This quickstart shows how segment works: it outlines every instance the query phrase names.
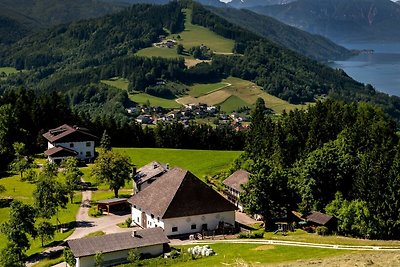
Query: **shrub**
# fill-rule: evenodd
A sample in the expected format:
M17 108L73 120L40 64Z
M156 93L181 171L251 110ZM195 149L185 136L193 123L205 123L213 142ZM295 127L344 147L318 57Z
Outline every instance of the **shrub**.
M319 236L320 235L324 236L329 235L329 229L327 227L323 226L320 226L316 228L316 232Z
M131 217L130 217L126 219L125 222L126 227L129 228L131 227L132 221Z
M311 226L308 226L304 227L304 230L309 233L314 233L315 231L313 227Z

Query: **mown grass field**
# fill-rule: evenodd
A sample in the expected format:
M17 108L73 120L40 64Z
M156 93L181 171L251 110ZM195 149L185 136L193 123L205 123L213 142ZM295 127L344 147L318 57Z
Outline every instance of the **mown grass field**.
M225 101L220 104L221 108L221 110L227 113L231 113L237 109L239 107L246 107L251 106L251 105L240 98L234 95L232 95L225 100Z
M195 84L189 87L189 95L193 97L199 97L208 94L212 92L223 88L227 86L229 84L223 83L208 83L204 84Z
M7 75L12 74L20 72L19 71L13 67L0 67L0 73L4 73L3 72Z
M128 89L129 81L127 79L118 77L115 77L108 80L101 80L101 83L103 83L116 88L118 89L125 90L127 91Z
M278 234L274 234L271 232L267 232L264 234L264 238L274 240L280 240L291 241L312 243L325 244L349 245L354 246L400 246L400 240L372 240L353 238L335 235L322 236L314 233L308 233L302 230L297 230L294 232L290 232L285 236Z
M137 56L146 57L153 57L172 58L177 58L181 56L177 54L176 49L177 48L171 48L153 47L150 47L139 50L136 54Z
M135 102L143 105L149 102L151 106L159 106L165 108L172 108L170 109L182 107L182 106L173 99L166 99L154 96L144 93L138 93L136 94L130 94L129 97L131 100Z
M327 257L351 253L353 252L346 251L327 249L300 247L266 245L252 244L223 244L211 244L210 247L218 254L214 256L202 258L197 260L179 263L172 265L173 266L205 266L209 267L216 266L263 266L267 264L281 263L299 260L319 258ZM184 246L183 249L187 250L187 248L194 246Z
M190 171L202 180L207 175L213 175L224 170L228 169L235 159L240 155L241 151L222 151L200 150L167 149L151 148L114 148L115 151L129 156L133 164L134 164L139 168L154 160L164 163L168 163L172 167L176 166Z
M21 182L19 175L12 176L0 179L0 184L6 186L6 191L0 195L0 198L11 197L24 203L32 205L34 201L32 194L35 188L35 185L28 182ZM74 204L68 203L66 209L59 208L58 217L61 223L71 223L75 221L75 217L80 205L81 197L81 193L77 192L74 198ZM41 251L45 249L41 247L41 243L38 238L31 241L31 248L27 252L28 255L30 255ZM9 208L0 208L0 224L8 220L9 216ZM57 232L55 236L54 241L59 241L64 239L70 235L73 230L68 231L63 233ZM6 245L6 237L2 234L0 234L0 249ZM54 224L56 224L56 216L52 216L54 217L49 221Z

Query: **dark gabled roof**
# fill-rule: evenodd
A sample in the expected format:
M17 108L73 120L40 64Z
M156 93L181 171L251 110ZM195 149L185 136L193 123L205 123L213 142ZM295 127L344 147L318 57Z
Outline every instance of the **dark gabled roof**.
M94 255L98 252L106 253L111 252L131 249L169 243L169 239L166 237L162 228L148 228L150 229L137 230L135 237L132 236L132 232L128 232L104 235L103 236L89 237L78 239L69 240L68 245L73 253L75 257L80 257Z
M331 220L336 217L334 217L320 212L313 211L305 216L305 218L307 221L315 223L321 225L325 225Z
M223 184L232 188L240 192L244 191L243 190L241 186L242 185L247 183L248 182L250 173L244 170L238 170L232 174L227 178L223 181Z
M236 210L236 207L217 192L208 186L190 172L179 168L174 168L166 173L151 185L130 198L128 202L146 212L162 218L171 218L189 216Z
M66 148L59 146L55 147L53 147L45 151L44 153L46 156L55 157L66 157L71 156L73 157L77 155L78 154L76 151Z
M96 201L96 204L117 204L127 202L128 198L111 198L113 199L108 199Z
M153 178L161 176L163 174L168 171L168 170L167 166L156 161L154 161L140 168L137 173L134 177L134 179L137 184L141 184Z
M64 125L58 127L54 129L51 129L47 132L43 134L43 137L47 139L50 143L63 141L63 142L86 141L94 141L98 139L98 138L90 133L88 129L80 127L67 125L68 124L64 124Z

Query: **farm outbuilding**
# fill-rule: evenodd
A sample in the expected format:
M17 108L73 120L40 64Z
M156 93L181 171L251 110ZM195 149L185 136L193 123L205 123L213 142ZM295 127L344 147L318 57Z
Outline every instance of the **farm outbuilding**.
M126 263L129 251L134 249L140 254L148 256L158 256L164 253L168 246L169 240L165 235L163 229L159 228L153 228L149 229L146 229L128 232L112 234L100 236L69 240L68 244L76 260L76 267L91 267L95 266L95 254L101 252L104 260L102 266L111 266L119 264Z

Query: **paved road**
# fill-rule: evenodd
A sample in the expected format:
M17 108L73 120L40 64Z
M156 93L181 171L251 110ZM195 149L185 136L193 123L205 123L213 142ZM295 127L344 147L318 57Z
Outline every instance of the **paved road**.
M82 192L82 203L76 217L77 226L75 230L66 240L81 238L92 232L101 231L105 232L107 234L129 231L133 229L125 228L121 228L117 226L117 224L123 222L130 217L130 214L125 215L121 216L119 215L111 214L97 218L90 217L88 214L89 213L92 191L87 190Z

